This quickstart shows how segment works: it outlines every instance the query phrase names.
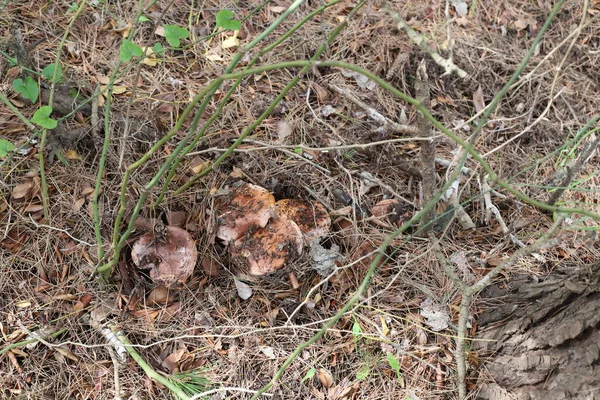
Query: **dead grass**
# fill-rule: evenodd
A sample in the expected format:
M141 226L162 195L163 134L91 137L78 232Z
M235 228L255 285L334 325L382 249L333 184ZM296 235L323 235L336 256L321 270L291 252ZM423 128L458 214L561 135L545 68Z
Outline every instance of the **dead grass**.
M24 207L40 202L35 194L23 202L9 201L11 190L38 169L34 153L15 157L3 173L2 248L0 252L0 320L4 346L23 339L17 321L30 328L49 325L68 329L52 343L63 343L63 353L39 343L34 349L21 348L3 356L0 377L3 398L115 398L111 358L104 338L78 316L77 302L86 294L93 295L92 306L105 303L113 309L111 318L152 366L164 373L163 359L181 349L187 368L205 368L213 384L257 390L269 381L278 367L299 344L309 339L343 304L363 278L368 260L345 269L347 273L314 289L310 306L288 318L322 278L310 269L306 254L282 273L254 282L254 294L247 302L238 298L232 276L234 269L223 247L214 241L215 216L210 191L231 185L234 167L243 170L244 180L266 187L277 198L316 199L332 212L346 207L331 189L342 191L366 210L391 195L379 186L361 195L357 172L367 171L413 203L421 204L419 178L404 172L406 165L418 168L418 143L390 143L371 148L313 153L311 161L332 174L279 150L246 151L259 145L248 143L211 174L180 196L169 195L157 211L150 208L156 192L142 213L145 217L162 217L166 211L184 211L202 257L211 256L225 268L217 277L208 277L199 266L190 284L176 293L177 313L169 317L165 311L153 321L132 315L126 301L133 296L149 292L148 282L127 293L121 280L107 287L87 278L97 262L89 198L77 205L85 188L93 186L99 154L98 138L71 144L83 160L70 160L68 167L57 162L48 168L51 220L33 223ZM461 297L438 265L427 242L404 235L389 249L389 258L372 281L367 298L320 341L303 352L270 393L283 399L301 398L424 399L453 398L454 376L452 329L437 334L426 327L418 309L428 296L446 305L455 322ZM486 158L496 172L534 198L545 199L547 192L539 188L555 173L555 156L536 166L535 162L564 144L599 108L597 67L600 63L596 41L600 28L596 22L583 30L560 70L556 71L566 47L540 65L545 55L566 37L581 20L581 2L568 2L525 72L536 71L513 89L495 113L475 148L483 154L528 128L528 133ZM468 80L440 76L441 69L430 62L432 113L448 127L456 127L475 114L471 95L481 86L487 103L513 73L549 9L524 2L476 2L473 16L452 25L454 60L471 75ZM395 121L403 110L409 123L416 122L416 111L381 89L363 90L336 69L327 68L308 74L251 138L265 143L319 147L365 143L394 138L393 134L375 134L376 124L344 98L328 90L328 83L351 88L361 100ZM126 164L133 162L170 128L190 98L224 70L225 63L206 59L207 44L199 41L191 50L172 52L166 62L142 70L128 120L135 121L125 144ZM385 77L400 53L409 55L390 82L410 95L415 68L423 56L374 5L368 15L360 14L329 48L324 58L351 62ZM111 73L117 59L120 35L112 31L123 21L131 21L135 12L131 4L109 4L100 12L86 11L74 27L62 59L68 79L90 95L97 77ZM297 71L289 70L246 79L197 149L201 160L212 161L240 134L271 102ZM467 211L479 227L469 234L452 226L443 244L447 257L464 250L474 277L484 276L489 258L509 256L517 247L500 233L494 221L486 227L482 218L484 205L475 179L462 188ZM63 4L11 1L1 21L19 25L28 44L44 39L30 54L37 69L50 63L68 20ZM344 0L305 26L279 49L260 60L262 65L297 59L308 59L352 5ZM101 199L102 237L109 244L123 170L117 168L128 96L114 96L115 123ZM512 274L543 275L567 262L578 264L598 257L597 242L586 242L581 232L563 232L559 248L544 252L545 262L528 258L501 279L509 279ZM349 226L335 229L326 244L339 244L345 263L357 260L354 254L366 241L375 248L393 228L362 221L356 209L345 216ZM446 34L443 4L417 2L391 5L417 30L429 36L442 53ZM499 205L504 219L523 243L531 242L552 223L549 216L510 198ZM124 398L166 398L166 391L150 381L132 360L121 368L120 383ZM587 191L570 193L563 199L599 212L598 177L594 175L597 155L584 172L593 178L581 185ZM129 188L129 207L174 146L171 142L134 175ZM193 27L196 37L210 34L215 11L229 4L209 2ZM266 10L244 23L246 39L264 30L276 14ZM189 5L176 1L163 16L163 22L187 26ZM329 372L335 385L328 392L316 377L300 383L311 367ZM313 9L307 3L272 35L276 38ZM457 149L453 142L440 139L437 156L450 160ZM400 360L403 388L385 359L388 350ZM171 189L176 189L189 175L191 157L183 162ZM9 109L0 106L0 125L18 126ZM1 134L14 142L23 142L29 133L19 129ZM135 38L152 43L157 40L147 24ZM558 90L562 90L544 118L530 128ZM292 134L281 138L277 126L282 120L292 127ZM134 69L118 85L134 88ZM302 286L295 290L286 276L293 270ZM476 390L478 369L472 365L469 387ZM235 12L242 16L259 4L254 0ZM474 317L489 305L475 301ZM230 392L227 398L250 398L248 394ZM326 95L318 98L313 85L326 89ZM218 104L214 100L203 119L211 116ZM325 117L321 112L328 105L337 112ZM514 26L521 20L530 24L522 30ZM23 106L20 111L29 116L33 108ZM470 131L457 129L464 140ZM170 113L157 109L171 104ZM362 380L356 374L369 368ZM352 332L357 323L363 334Z

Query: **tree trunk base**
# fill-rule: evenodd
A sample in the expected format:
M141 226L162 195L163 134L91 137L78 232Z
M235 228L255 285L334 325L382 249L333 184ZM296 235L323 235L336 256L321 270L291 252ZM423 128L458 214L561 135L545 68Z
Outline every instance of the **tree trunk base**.
M489 360L484 366L488 371L481 374L482 383L477 398L492 400L600 399L600 288L598 274L594 273L585 278L568 279L560 276L551 276L539 282L515 280L501 289L497 286L490 286L482 295L493 306L478 319L481 329L471 348L481 357L489 356ZM597 266L587 270L597 270Z

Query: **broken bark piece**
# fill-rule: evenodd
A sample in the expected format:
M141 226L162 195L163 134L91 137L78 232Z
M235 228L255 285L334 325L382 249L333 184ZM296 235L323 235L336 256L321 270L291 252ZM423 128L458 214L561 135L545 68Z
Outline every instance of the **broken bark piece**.
M227 203L223 204L218 208L221 213L219 217L220 225L217 232L217 237L227 242L235 241L252 228L263 228L268 222L272 215L275 202L273 195L267 190L259 186L246 183L236 189L232 197Z
M289 261L290 261L302 253L303 245L303 236L301 231L297 224L291 220L284 218L278 218L263 228L258 229L246 237L241 238L236 241L231 249L231 253L235 259L240 261L241 268L245 270L251 275L257 276L270 274L280 269Z

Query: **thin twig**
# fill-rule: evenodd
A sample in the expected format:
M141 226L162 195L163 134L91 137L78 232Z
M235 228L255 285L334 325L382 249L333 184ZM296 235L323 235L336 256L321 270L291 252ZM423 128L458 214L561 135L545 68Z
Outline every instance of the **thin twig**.
M344 89L330 83L329 87L333 90L342 95L351 102L364 110L371 119L380 124L381 124L384 129L389 129L394 132L403 134L416 135L420 134L421 130L417 127L408 126L399 124L386 117L373 108L369 106L360 100L352 93L348 90Z

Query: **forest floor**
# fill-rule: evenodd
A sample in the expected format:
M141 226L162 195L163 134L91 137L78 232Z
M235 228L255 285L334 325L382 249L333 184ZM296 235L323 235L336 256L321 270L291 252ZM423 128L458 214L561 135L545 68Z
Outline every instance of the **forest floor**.
M468 156L457 186L459 203L474 225L466 228L443 197L434 207L433 237L421 234L416 223L394 238L383 254L377 248L426 204L420 153L425 130L418 109L364 76L336 66L313 67L301 73L301 66L259 71L245 78L220 108L233 81L224 81L198 118L206 133L180 162L162 197L166 175L159 175L156 186L147 186L194 125L194 111L181 117L191 100L224 73L236 53L243 55L234 72L325 3L306 1L250 52L235 53L240 46L247 46L286 11L287 2L141 1L144 17L136 20L138 2L91 1L74 20L79 3L6 0L0 7L0 86L7 100L0 105L0 137L19 149L2 157L0 211L0 389L2 398L63 399L161 399L173 396L166 387L152 379L131 356L122 361L104 328L122 332L148 366L194 393L211 390L205 398L249 398L270 382L287 358L312 337L352 299L358 300L322 337L302 349L265 395L282 399L458 399L455 350L461 291L444 270L433 244L434 236L458 277L470 285L548 231L557 215L495 184L477 161ZM293 60L309 60L338 26L344 26L318 59L345 62L368 70L408 96L418 97L419 64L426 68L430 113L461 140L468 141L488 104L514 74L554 6L548 1L393 1L388 3L441 57L451 58L467 75L448 74L409 38L378 3L340 0L316 13L285 41L259 58L255 68ZM529 198L545 204L562 180L562 175L596 139L594 131L580 131L600 109L600 46L599 1L566 1L515 83L494 110L473 146L499 178ZM282 269L258 277L252 268L275 268L276 260L253 255L259 266L248 265L247 241L257 238L254 227L228 242L221 231L236 193L249 184L266 189L274 200L295 199L312 209L325 209L327 227L315 241L294 247L287 238ZM493 280L499 287L517 278L541 279L558 271L578 271L598 260L600 247L593 218L572 212L545 248L519 259ZM188 274L174 279L139 269L132 249L145 234L154 238L145 247L156 246L157 226L179 227L189 233L198 256ZM54 62L66 31L66 39L60 53L61 79L55 86L53 118L59 119L108 84L115 69L119 73L110 98L102 95L87 103L49 132L41 154L39 127L25 124L47 100L51 85L38 73ZM557 205L600 213L599 156L593 151ZM446 184L461 147L435 128L436 189ZM487 354L468 350L466 386L472 397L492 378L486 369ZM140 197L144 197L134 229L125 241L108 283L97 277L96 268L109 262ZM31 104L14 85L18 78L27 86L23 69L8 62L10 56L35 73L33 83L42 85L39 98ZM139 55L124 61L122 42L127 36L136 49L161 43L168 50L141 63ZM468 337L479 335L478 316L494 305L475 295L469 312ZM218 13L227 8L242 22L239 32L214 33ZM217 167L207 170L267 109L269 113ZM180 45L169 45L164 27L181 26ZM122 193L126 169L147 153L147 157L131 175ZM295 77L300 78L272 111L268 108ZM151 148L180 121L181 129L158 148ZM104 166L97 201L93 197L100 163ZM102 161L105 127L109 127L106 158ZM114 230L122 200L125 207L121 224ZM110 100L109 122L105 121L104 105ZM242 216L257 211L246 203ZM377 255L384 255L366 280ZM384 124L370 109L394 123ZM281 221L273 210L267 218Z

